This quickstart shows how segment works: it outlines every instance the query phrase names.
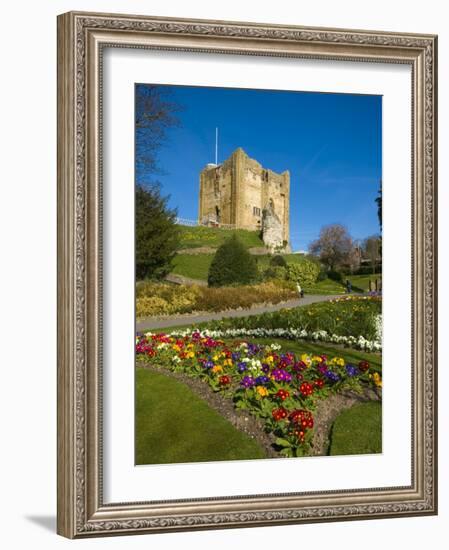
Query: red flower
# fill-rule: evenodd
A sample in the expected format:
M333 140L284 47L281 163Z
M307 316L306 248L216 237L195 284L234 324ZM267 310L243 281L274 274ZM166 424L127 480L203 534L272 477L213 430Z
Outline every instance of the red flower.
M290 393L286 390L280 389L275 395L275 396L283 401L290 396Z
M364 361L360 361L358 365L360 371L364 373L368 371L370 367L370 365L368 361L362 360Z
M317 379L314 383L315 387L319 388L319 389L323 388L324 384L324 380L322 379Z
M281 407L277 409L273 409L272 414L273 417L275 421L279 421L279 420L287 418L288 414L288 411L283 407Z
M301 409L294 409L289 415L289 420L294 424L298 426L297 430L305 431L308 429L313 428L314 424L312 413L309 411Z
M231 381L231 379L228 375L224 375L219 377L219 384L222 385L229 385Z
M313 385L307 382L303 382L300 386L300 390L301 394L305 397L312 395L313 391Z

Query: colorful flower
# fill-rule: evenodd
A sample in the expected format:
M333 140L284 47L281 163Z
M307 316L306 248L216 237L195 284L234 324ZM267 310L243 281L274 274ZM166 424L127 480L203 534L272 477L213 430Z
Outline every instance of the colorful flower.
M269 395L269 393L267 389L263 386L257 386L256 389L257 393L262 397L265 397Z
M283 407L279 407L281 408L273 409L272 411L272 415L275 421L283 420L283 419L287 418L288 414L288 411Z

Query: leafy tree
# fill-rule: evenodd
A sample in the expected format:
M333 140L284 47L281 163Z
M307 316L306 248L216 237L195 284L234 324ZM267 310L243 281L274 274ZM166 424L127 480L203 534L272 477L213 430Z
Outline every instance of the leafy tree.
M380 251L381 243L379 235L373 235L367 238L366 238L363 244L363 250L366 257L370 260L373 274L375 274L376 270L376 265L379 260L381 256Z
M177 212L169 209L167 205L168 197L162 197L158 186L146 187L137 184L136 189L136 279L153 278L163 278L170 270L171 262L179 245L179 228L175 223Z
M382 182L380 182L379 186L378 195L375 199L375 201L377 205L377 212L380 229L382 230Z
M312 242L309 246L309 252L320 260L329 270L333 271L346 265L351 264L354 251L354 244L352 238L345 227L340 224L333 224L322 227L318 239Z
M208 285L211 287L217 287L231 285L248 284L257 281L259 274L256 262L254 258L248 251L239 239L236 234L232 234L217 250L210 266L208 276Z

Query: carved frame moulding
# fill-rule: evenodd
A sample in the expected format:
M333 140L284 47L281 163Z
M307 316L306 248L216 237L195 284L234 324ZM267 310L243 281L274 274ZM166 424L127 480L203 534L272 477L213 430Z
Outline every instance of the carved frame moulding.
M437 513L436 361L437 338L437 290L436 177L437 37L432 35L300 27L294 26L123 15L69 12L58 17L58 514L57 529L59 534L72 538L95 536L271 525L312 522L427 515ZM104 502L103 493L103 347L102 180L102 57L105 48L142 49L256 57L291 58L362 63L406 64L411 68L412 182L412 263L410 271L412 279L412 323L411 448L411 484L406 486L235 496L219 495L202 499L153 500L150 490L145 502Z

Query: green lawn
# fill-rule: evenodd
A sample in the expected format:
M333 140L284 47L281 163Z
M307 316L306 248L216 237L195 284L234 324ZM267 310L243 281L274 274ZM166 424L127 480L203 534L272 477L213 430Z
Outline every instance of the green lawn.
M304 291L308 294L322 294L326 295L339 294L344 294L346 291L346 285L330 279L326 279L313 284L315 285L305 286ZM368 292L369 288L369 281L375 281L375 279L381 280L381 274L377 274L375 275L353 275L343 276L344 281L348 280L351 281L353 293L357 293Z
M173 269L170 271L175 274L194 279L207 280L210 265L214 256L213 254L200 254L196 255L184 254L178 254L172 261Z
M214 256L213 254L179 254L173 259L172 266L173 264L172 273L194 279L207 280L210 265ZM332 295L344 294L346 290L346 286L331 279L327 279L305 287L304 290L307 294ZM344 276L344 280L349 279L352 284L352 289L354 293L368 292L369 286L369 280L382 279L380 274L374 275L352 275ZM262 271L268 268L270 260L273 257L269 255L256 255L255 258L260 270ZM288 254L283 256L287 262L292 264L301 262L304 256L296 254ZM245 233L252 233L247 231Z
M193 227L180 225L180 243L182 249L204 247L218 247L234 233L236 233L240 241L247 247L263 247L264 245L260 237L259 232L239 229L233 231L220 228L214 228L202 226L195 226Z
M329 453L331 455L343 455L366 454L378 453L382 452L382 405L378 402L368 402L362 404L356 405L343 412L336 418L331 431Z
M352 282L353 288L357 288L361 289L366 292L369 290L369 282L370 280L374 283L377 278L380 282L383 276L379 273L372 275L353 275L346 277Z
M236 429L216 411L211 408L184 384L166 375L141 368L136 368L136 464L156 464L226 460L241 460L265 458L266 454L256 441Z

